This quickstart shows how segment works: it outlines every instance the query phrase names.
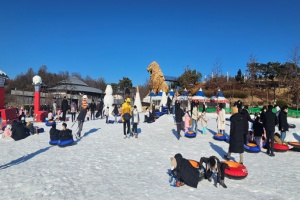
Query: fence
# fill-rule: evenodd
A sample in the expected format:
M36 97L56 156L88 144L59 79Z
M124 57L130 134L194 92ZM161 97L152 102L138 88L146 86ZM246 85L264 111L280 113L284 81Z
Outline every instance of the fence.
M293 117L297 118L300 117L300 110L297 111L297 110L288 109L288 115L289 117ZM262 107L257 107L255 108L249 108L248 110L250 114L252 114L259 113ZM206 111L208 113L212 113L216 112L216 108L207 108ZM225 112L228 114L230 114L232 110L231 108L225 108ZM276 113L276 109L275 108L272 110L275 114ZM199 110L201 112L202 110L202 106Z

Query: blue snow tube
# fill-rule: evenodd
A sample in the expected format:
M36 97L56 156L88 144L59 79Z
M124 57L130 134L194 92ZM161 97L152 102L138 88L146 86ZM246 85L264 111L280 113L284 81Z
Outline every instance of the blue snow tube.
M225 142L229 143L230 141L230 137L225 136Z
M222 134L219 133L215 135L214 134L213 139L221 141L225 141L226 140L226 136Z
M193 131L187 131L189 132L185 132L185 137L192 138L196 137L196 133Z
M59 142L59 140L50 140L49 143L51 145L57 145Z
M260 147L254 143L249 143L246 145L244 145L244 149L248 152L253 153L257 153L261 151Z
M43 133L44 132L44 128L35 127L37 131L37 133Z
M51 126L56 123L54 120L50 120L46 122L45 125L47 126Z
M113 120L108 120L108 123L113 124L116 122Z
M60 147L63 147L72 145L74 141L73 138L72 139L61 141L59 140L58 144L56 144Z

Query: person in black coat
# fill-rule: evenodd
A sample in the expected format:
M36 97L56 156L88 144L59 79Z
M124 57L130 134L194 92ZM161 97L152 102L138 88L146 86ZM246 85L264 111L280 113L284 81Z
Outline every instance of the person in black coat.
M193 167L191 163L186 159L182 157L182 155L178 153L173 157L175 158L171 158L171 164L172 164L174 169L172 171L178 181L192 187L197 188L198 183L200 179L199 175L199 171L197 168Z
M104 104L102 100L100 100L99 105L98 112L100 112L100 116L98 117L103 118L103 108Z
M289 126L287 120L287 118L288 106L283 106L280 112L279 113L278 119L279 121L278 127L280 132L281 132L281 140L283 143L286 137L286 131L290 130L289 129Z
M62 101L61 107L63 115L62 117L62 121L65 121L66 119L66 113L68 109L68 102L66 98L66 95Z
M266 144L267 150L267 154L271 156L275 156L274 151L274 138L275 126L278 124L276 114L272 112L272 110L273 106L269 104L267 112L264 115L263 124L266 131L267 139Z
M168 114L172 113L171 112L171 105L172 101L170 97L170 95L168 95L167 104L168 110Z
M244 123L244 133L243 131L244 137L244 144L246 145L248 143L247 138L248 133L249 129L249 123L247 122L253 122L251 123L255 122L252 120L248 111L248 106L244 106L244 108L239 113L242 115Z
M180 103L176 103L175 106L175 120L177 127L177 139L179 140L181 136L180 132L183 128L182 127L182 121L183 123L182 117L184 116L184 112L183 111L180 107Z
M261 149L262 147L262 137L264 134L265 133L264 128L262 123L260 123L260 118L261 117L257 116L253 124L253 128L254 140L256 144L260 146Z
M91 116L91 120L95 120L95 115L96 105L93 99L91 105L90 103Z
M238 109L237 107L233 107L232 110L232 115L230 118L230 123L231 121L230 128L230 134L229 149L228 154L223 157L228 160L229 160L231 155L231 153L239 153L240 155L240 161L241 165L243 162L244 142L244 135L243 137L244 129L244 121L243 117L239 112L238 114Z
M56 129L56 124L54 124L56 123L52 124L52 126L49 133L50 133L50 140L58 140L59 138L60 130Z
M78 131L76 135L77 138L80 138L81 136L81 132L83 127L83 123L84 123L87 112L87 107L84 108L83 106L82 108L78 116L77 115L78 127Z
M205 178L209 180L211 183L213 173L217 173L217 182L225 188L227 188L227 187L224 182L225 174L225 169L228 168L229 168L227 164L220 161L217 157L213 156L208 157L210 158L202 157L201 158L199 164L200 167L203 167L203 168L205 172ZM204 166L203 166L203 162L206 165Z
M30 135L30 132L29 131L22 123L15 120L14 120L12 124L12 128L11 129L12 133L11 137L16 141L23 139L24 139Z
M62 124L62 129L59 134L59 140L62 141L73 139L72 130L68 129L67 128L67 124L65 123Z
M265 106L263 106L262 110L261 108L260 118L260 122L263 123L266 111L267 111L267 107Z

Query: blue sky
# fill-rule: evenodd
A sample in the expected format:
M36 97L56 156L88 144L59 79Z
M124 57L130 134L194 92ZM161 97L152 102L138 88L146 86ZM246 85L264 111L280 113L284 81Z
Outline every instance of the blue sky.
M37 72L41 65L47 65L48 71L57 73L61 71L78 72L84 77L88 75L93 78L103 77L107 83L117 83L123 77L128 77L132 80L134 85L143 84L149 76L146 69L152 61L157 61L165 75L174 76L180 76L187 65L201 72L203 76L210 74L215 63L219 60L224 74L228 71L230 75L236 75L239 68L245 71L251 53L262 63L270 61L287 62L290 50L300 45L300 1L296 0L108 0L104 1L62 0L0 0L0 70L6 72L9 77L13 78L21 72L25 73L30 66Z

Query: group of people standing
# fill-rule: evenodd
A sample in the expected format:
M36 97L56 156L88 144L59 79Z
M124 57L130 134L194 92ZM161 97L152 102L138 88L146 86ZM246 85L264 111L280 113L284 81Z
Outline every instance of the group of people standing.
M283 106L280 111L276 114L271 110L274 108L272 105L264 106L260 114L255 114L254 119L251 119L247 106L242 106L243 105L237 103L232 109L232 115L230 118L230 138L228 154L224 155L225 159L229 160L232 153L240 153L240 163L243 163L244 143L246 146L249 141L253 142L262 147L262 137L266 137L266 143L267 155L274 157L274 142L275 128L278 124L278 129L281 134L281 140L284 141L289 127L287 119L288 106ZM250 132L249 122L253 124L252 128L253 130L253 135L251 130ZM240 107L237 105L242 105Z
M199 102L193 101L191 103L191 110L187 109L186 107L184 112L181 108L178 100L176 100L175 103L175 123L177 127L177 139L180 139L181 135L180 133L182 129L185 132L191 131L196 133L196 134L201 131L198 130L198 123L200 120L202 127L202 134L206 134L207 126L208 121L209 119L206 114L206 107L204 103L203 106L202 112L199 111L199 106L200 106ZM183 122L183 118L184 116L184 120Z

